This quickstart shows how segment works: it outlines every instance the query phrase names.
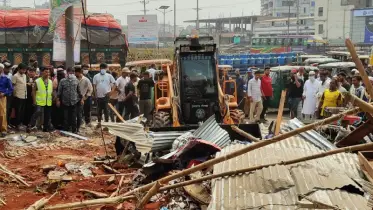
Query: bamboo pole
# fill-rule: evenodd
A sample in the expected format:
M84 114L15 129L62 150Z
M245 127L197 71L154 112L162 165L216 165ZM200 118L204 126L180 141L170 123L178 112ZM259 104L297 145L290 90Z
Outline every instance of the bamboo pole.
M302 162L320 158L344 152L351 152L371 150L373 149L373 143L366 143L368 144L363 144L359 145L336 149L329 151L325 152L304 157L299 158L286 161L282 161L275 163L268 164L257 166L242 169L238 170L225 172L202 177L197 179L191 180L186 181L172 185L167 186L160 188L160 191L163 191L173 189L184 186L199 183L204 181L211 180L217 178L229 176L245 173L250 172L277 165L289 165Z
M147 204L151 197L157 193L161 185L160 184L157 180L151 189L150 189L137 206L136 209L138 210L142 210L145 205L146 204Z
M1 204L6 205L6 203L0 196L0 203L3 203Z
M16 179L18 181L28 187L30 187L30 186L25 180L24 182L24 178L12 172L4 166L5 165L0 164L0 171L1 171Z
M281 94L280 104L279 106L277 118L276 120L275 131L274 135L276 136L279 135L280 131L281 124L283 115L284 106L286 97L286 92L288 91L284 90L283 90Z
M278 165L289 165L316 159L321 158L340 153L347 152L365 151L373 149L373 143L364 144L358 145L342 148L340 148L325 152L308 156L290 160L286 161L281 161L276 163L272 163L258 166L251 167L243 169L225 172L202 177L197 179L185 181L180 183L159 188L159 191L165 191L185 186L200 183L204 181L211 180L217 178L235 175L254 171L273 166ZM117 197L102 199L91 200L66 204L62 204L54 206L50 206L45 208L46 210L65 209L75 208L82 207L86 207L94 205L111 204L118 203L118 201L123 201L137 198L134 196L126 196L128 197L121 196L117 196Z
M373 114L373 108L372 104L370 104L366 102L352 94L348 93L350 92L346 92L342 94L347 100L348 101L352 102L353 106L355 104L359 107L365 112L372 114Z
M116 190L117 191L115 191L109 196L112 197L117 196L120 191L124 178L124 176L121 176L121 178Z
M128 197L122 196L116 196L118 197L107 198L90 200L79 202L70 203L66 204L60 204L53 206L48 206L43 209L46 210L54 210L65 209L69 209L86 208L91 206L107 204L114 204L121 203L127 200L137 198L134 196L126 196Z
M361 76L367 91L371 98L373 97L373 86L369 80L369 78L360 59L359 58L355 49L354 45L350 39L346 39L345 43L350 53L352 59L355 63L358 71L359 71L360 75Z
M232 130L239 134L240 135L248 139L253 142L257 142L261 141L259 139L244 131L240 129L236 126L231 126Z

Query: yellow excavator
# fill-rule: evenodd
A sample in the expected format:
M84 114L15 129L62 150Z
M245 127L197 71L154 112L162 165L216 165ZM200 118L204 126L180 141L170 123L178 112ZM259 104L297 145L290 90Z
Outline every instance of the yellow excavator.
M168 130L173 129L178 130L189 129L194 126L195 127L209 118L210 116L215 115L218 122L229 129L229 125L240 124L240 128L259 137L260 133L258 125L242 124L244 119L244 112L238 108L236 81L227 77L228 70L219 68L216 61L216 56L217 48L212 37L201 37L193 36L176 38L173 64L166 64L162 65L162 73L157 76L157 80L154 89L154 97L155 111L153 117L153 128L150 130Z

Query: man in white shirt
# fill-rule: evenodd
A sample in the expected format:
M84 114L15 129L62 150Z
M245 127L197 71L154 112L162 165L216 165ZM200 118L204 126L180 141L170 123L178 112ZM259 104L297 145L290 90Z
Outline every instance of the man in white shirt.
M155 79L155 75L157 71L155 68L156 68L156 65L154 64L152 64L148 70L145 71L149 72L149 73L152 78L154 82Z
M84 121L87 126L89 126L91 122L91 109L92 99L93 87L91 82L88 78L83 75L83 71L81 67L79 66L75 66L74 69L75 71L75 75L79 81L79 89L83 98L83 104L82 106L79 102L77 105L78 112L77 115L77 127L79 128L83 123L83 113L84 115Z
M98 122L100 123L102 119L102 114L104 114L105 122L109 122L109 109L108 111L109 94L112 89L116 88L115 85L115 80L111 74L106 73L108 66L106 63L102 63L101 65L100 63L100 73L96 74L93 79L93 85L96 96L98 108Z
M154 64L153 63L147 71L146 69L146 72L150 72L149 73L152 78L154 82L156 78L156 74L160 72L162 72L162 70L156 70L156 65Z
M317 99L316 105L318 106L319 104L319 102L323 94L326 89L329 89L329 85L331 80L327 75L327 73L323 71L321 71L319 77L319 81L320 79L318 89L316 93Z
M260 121L260 116L263 109L262 97L263 95L261 89L261 87L260 72L256 70L254 78L249 81L247 90L247 94L250 101L250 122L254 122L259 123Z
M116 82L117 89L119 93L118 98L118 112L123 116L124 109L125 105L124 100L126 95L125 94L125 87L130 80L129 75L131 73L129 69L130 68L125 67L122 69L122 73L121 77L118 78Z
M27 96L27 79L26 75L27 65L22 63L21 62L18 66L18 71L12 78L12 83L14 88L13 97L14 95L13 102L14 106L15 104L15 108L16 118L15 125L18 130L24 117L25 108Z

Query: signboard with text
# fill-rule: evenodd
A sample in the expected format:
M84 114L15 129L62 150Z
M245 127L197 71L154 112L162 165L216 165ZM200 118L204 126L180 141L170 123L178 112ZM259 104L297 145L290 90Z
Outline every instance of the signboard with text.
M157 15L128 15L127 17L128 31L128 42L131 44L157 44L158 42L158 28Z
M373 9L362 9L360 10L353 10L353 16L356 17L360 17L373 16Z
M364 43L373 43L373 17L364 17L366 18L365 23L365 28Z

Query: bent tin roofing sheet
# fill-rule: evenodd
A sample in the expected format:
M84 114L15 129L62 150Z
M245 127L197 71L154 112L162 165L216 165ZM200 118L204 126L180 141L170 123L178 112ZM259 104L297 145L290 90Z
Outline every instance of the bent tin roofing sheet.
M303 209L298 206L299 202L304 203L310 203L304 199L300 200L299 195L303 195L316 201L343 209L354 209L359 210L366 209L370 209L367 204L368 200L362 195L364 192L352 179L361 179L359 169L357 156L353 154L339 154L314 160L286 166L278 165L247 173L232 177L226 177L221 179L217 179L212 182L212 200L209 206L209 210L222 209ZM324 152L305 140L299 137L292 137L283 141L260 148L230 160L221 163L214 166L214 174L244 168L294 159L322 152ZM245 145L236 144L228 146L218 153L217 157L225 155L231 152L245 147Z

